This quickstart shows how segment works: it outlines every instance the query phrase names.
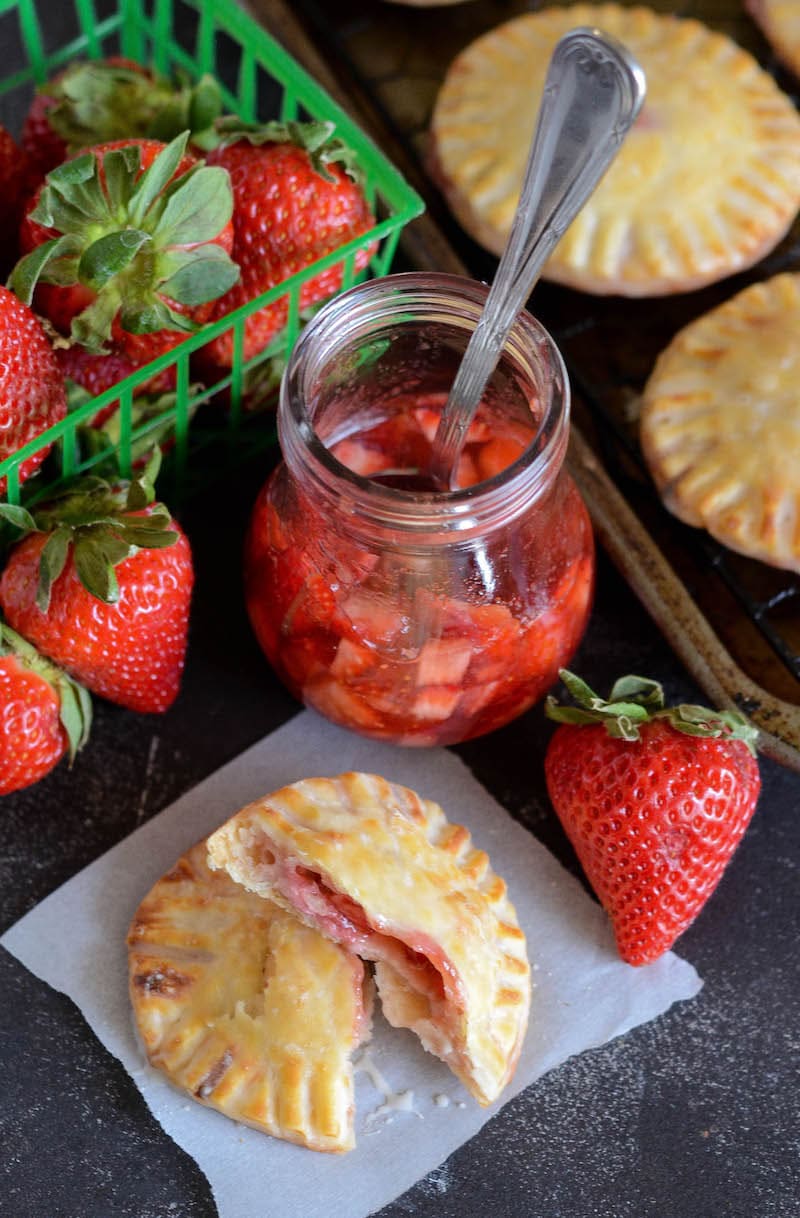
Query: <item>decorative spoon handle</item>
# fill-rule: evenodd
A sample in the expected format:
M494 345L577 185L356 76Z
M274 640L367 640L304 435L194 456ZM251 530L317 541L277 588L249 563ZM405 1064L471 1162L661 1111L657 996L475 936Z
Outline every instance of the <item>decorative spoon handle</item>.
M559 40L551 59L521 193L511 232L483 311L467 347L445 405L433 443L431 474L437 485L448 488L469 425L516 318L528 298L550 253L608 168L641 108L646 88L643 70L624 46L596 30L578 27Z

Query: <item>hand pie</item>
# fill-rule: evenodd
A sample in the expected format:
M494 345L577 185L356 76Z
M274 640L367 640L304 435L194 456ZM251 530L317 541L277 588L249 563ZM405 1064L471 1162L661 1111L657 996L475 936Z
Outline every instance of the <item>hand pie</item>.
M640 423L641 443L647 463L667 507L688 524L702 526L726 546L779 567L800 570L800 274L782 274L752 286L683 329L661 355L645 388Z
M796 0L745 0L745 6L752 17L757 23L783 63L793 71L796 75L800 75L800 7Z
M529 1010L530 982L524 939L502 880L491 872L487 855L473 848L467 830L447 822L440 806L373 774L347 773L333 779L319 778L297 782L246 807L209 838L209 861L250 890L271 899L359 955L376 962L388 1020L415 1029L426 1048L442 1058L482 1105L493 1101L511 1077L519 1055Z
M648 90L643 110L606 176L560 242L547 264L544 277L591 293L654 296L698 288L747 267L763 257L785 234L800 206L800 118L791 102L748 53L697 21L659 15L646 8L604 4L545 9L517 17L484 35L463 51L451 65L437 99L432 122L432 170L459 221L476 240L498 255L505 246L517 201L550 56L558 39L575 26L595 26L622 41L638 59L646 73Z
M352 1050L369 1035L372 988L361 961L269 901L253 896L223 873L209 871L204 841L181 857L173 869L155 884L138 909L128 933L129 983L135 1019L150 1062L195 1099L268 1134L318 1150L343 1151L354 1146Z

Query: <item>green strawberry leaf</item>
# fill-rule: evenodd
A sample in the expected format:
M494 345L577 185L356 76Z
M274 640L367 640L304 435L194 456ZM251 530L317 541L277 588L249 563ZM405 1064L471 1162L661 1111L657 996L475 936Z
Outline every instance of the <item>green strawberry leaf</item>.
M40 277L42 282L63 286L71 286L79 282L79 270L80 258L77 254L57 258L50 261L44 269Z
M7 503L0 503L0 517L16 529L25 534L38 531L34 518L24 507Z
M167 302L156 297L143 303L132 305L125 305L120 312L120 323L123 329L133 334L141 334L169 330L190 334L196 333L200 327L193 319L171 308Z
M171 547L177 540L179 535L176 531L167 529L155 530L150 530L142 527L138 528L131 525L119 531L123 539L136 549L158 549Z
M628 675L617 680L614 685L609 695L609 702L631 701L657 709L664 707L663 686L654 680L633 675Z
M190 91L189 116L189 126L194 136L207 131L221 115L223 110L223 100L219 84L211 74L204 74Z
M14 268L8 281L8 286L22 302L28 305L32 303L35 287L49 263L67 255L73 255L81 249L79 243L73 235L62 235L38 246L18 262Z
M151 241L150 235L140 230L127 228L101 237L86 249L80 259L78 270L80 281L93 290L98 292L111 279L129 266L144 244Z
M120 308L120 292L112 279L98 292L93 302L71 321L71 337L91 352L97 354L102 354L105 350L105 343L110 339L113 322Z
M196 250L186 251L176 257L166 256L159 260L159 270L164 272L176 267L159 286L159 292L169 299L190 307L215 300L226 293L240 278L240 269L219 245L208 244Z
M51 171L46 178L47 183L56 190L68 192L70 187L86 182L97 173L97 159L95 153L86 153L66 161Z
M140 178L129 202L129 217L134 227L140 227L154 202L171 181L185 153L189 132L185 130L164 148Z
M136 178L141 166L141 152L138 145L128 145L123 148L111 150L104 155L103 164L109 210L121 223L125 218L127 203L133 192Z
M581 678L567 670L559 670L559 676L571 697L581 706L587 708L593 708L602 704L602 700Z
M128 512L132 512L143 509L153 502L155 495L155 483L161 468L162 456L160 448L156 447L147 462L143 470L130 483L125 505Z
M51 533L41 552L39 562L39 577L36 595L36 604L42 613L47 613L50 603L52 587L63 571L67 560L72 539L72 530L62 526Z
M220 167L203 166L193 171L187 180L180 179L181 185L170 195L154 233L154 239L159 248L208 242L217 237L230 221L233 211L233 196L228 172Z
M64 674L63 679L58 682L57 689L60 699L60 720L66 732L69 744L69 755L70 765L74 760L77 752L84 747L89 737L92 719L92 706L90 696L85 688Z
M119 599L119 584L113 567L106 560L101 547L95 546L89 537L79 535L74 546L74 560L76 572L83 587L91 595L107 604L116 604Z

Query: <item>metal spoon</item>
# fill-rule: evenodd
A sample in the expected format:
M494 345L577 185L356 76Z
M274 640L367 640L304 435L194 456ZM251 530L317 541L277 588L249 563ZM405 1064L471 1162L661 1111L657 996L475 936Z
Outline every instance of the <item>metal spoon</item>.
M597 30L579 27L561 38L551 58L521 194L510 235L478 324L472 334L445 405L432 446L431 475L437 485L448 490L468 428L516 318L528 298L550 253L606 171L641 108L647 86L642 68L624 46Z

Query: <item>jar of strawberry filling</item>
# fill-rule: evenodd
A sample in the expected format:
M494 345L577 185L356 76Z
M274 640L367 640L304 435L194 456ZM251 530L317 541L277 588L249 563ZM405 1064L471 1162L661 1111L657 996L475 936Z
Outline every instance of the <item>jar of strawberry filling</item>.
M335 722L369 736L406 745L443 745L468 739L503 725L540 699L575 651L589 615L595 558L586 508L563 465L568 436L569 390L560 353L538 322L526 312L519 317L469 430L451 491L437 490L428 476L432 441L447 392L487 295L485 286L452 276L410 273L367 282L336 298L312 320L296 345L280 389L279 432L284 460L263 488L254 509L246 546L246 601L256 636L278 673L297 697Z

